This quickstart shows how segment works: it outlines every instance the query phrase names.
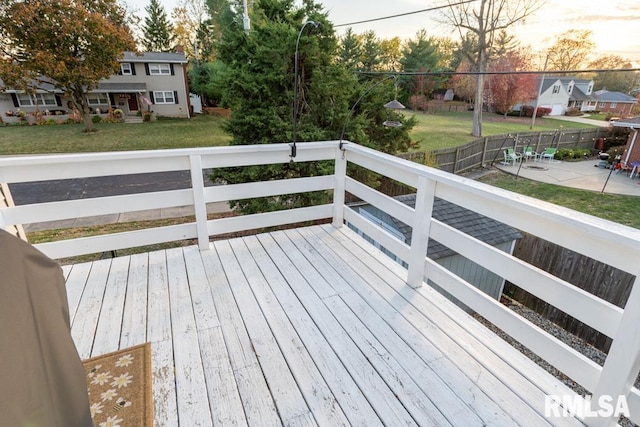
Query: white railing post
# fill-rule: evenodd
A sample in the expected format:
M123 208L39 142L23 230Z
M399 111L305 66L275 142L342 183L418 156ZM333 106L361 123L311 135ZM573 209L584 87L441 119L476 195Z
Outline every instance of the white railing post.
M408 263L408 270L407 283L414 288L420 287L425 279L425 273L424 269L427 252L433 206L434 202L436 181L427 179L425 176L420 176L418 183L415 208L415 214L412 226L412 232L411 245Z
M592 397L592 411L598 411L598 403L600 398L612 398L614 409L621 395L627 398L640 370L640 318L640 270L636 275L633 286L624 309L624 312L599 378ZM584 421L587 425L595 427L613 426L617 424L618 417L613 414L609 417L588 418Z
M207 217L206 204L204 198L204 182L202 172L202 160L200 155L189 155L193 196L193 200L198 240L198 245L201 250L207 250L209 247L209 239L207 227Z
M335 178L335 182L333 194L333 220L332 225L337 228L343 227L344 217L345 191L346 181L346 170L347 164L346 155L346 151L341 149L337 149L335 161L335 170L334 174Z

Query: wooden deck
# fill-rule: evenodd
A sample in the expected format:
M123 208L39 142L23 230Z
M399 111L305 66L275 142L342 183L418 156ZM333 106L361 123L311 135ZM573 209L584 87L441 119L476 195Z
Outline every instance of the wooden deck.
M406 272L344 226L341 230L325 225L213 242L206 252L192 246L64 267L72 321L72 334L82 359L148 341L152 342L153 388L156 426L262 425L432 425L496 426L581 425L575 418L544 418L545 394L566 395L571 391L426 285L416 290L406 285Z

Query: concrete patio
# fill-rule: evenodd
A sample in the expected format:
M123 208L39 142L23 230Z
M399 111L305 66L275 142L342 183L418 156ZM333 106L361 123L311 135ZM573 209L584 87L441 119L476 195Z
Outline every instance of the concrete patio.
M497 168L511 174L537 181L568 187L600 192L604 189L604 193L640 196L640 180L638 176L630 178L628 172L619 173L606 169L597 167L598 160L593 159L584 161L570 162L555 160L551 163L547 161L526 161L521 164L517 162L513 165L494 164Z

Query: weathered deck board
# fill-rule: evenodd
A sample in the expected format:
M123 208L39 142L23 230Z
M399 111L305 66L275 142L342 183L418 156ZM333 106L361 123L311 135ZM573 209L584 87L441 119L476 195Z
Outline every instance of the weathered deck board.
M401 425L579 425L574 418L548 420L543 417L544 394L565 394L566 388L430 288L411 289L404 281L405 271L347 229L319 226L214 242L205 252L192 246L64 267L72 321L72 333L82 357L93 356L148 341L152 343L153 392L156 425Z

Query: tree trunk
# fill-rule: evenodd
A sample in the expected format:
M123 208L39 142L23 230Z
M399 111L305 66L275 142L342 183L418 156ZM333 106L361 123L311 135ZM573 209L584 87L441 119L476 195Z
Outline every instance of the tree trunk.
M82 103L82 108L81 112L83 119L84 124L84 128L83 132L88 133L97 131L93 122L88 104L85 102Z
M474 104L473 124L472 131L472 135L475 137L482 137L482 124L483 102L484 81L484 77L482 74L478 74L476 80L476 88Z

